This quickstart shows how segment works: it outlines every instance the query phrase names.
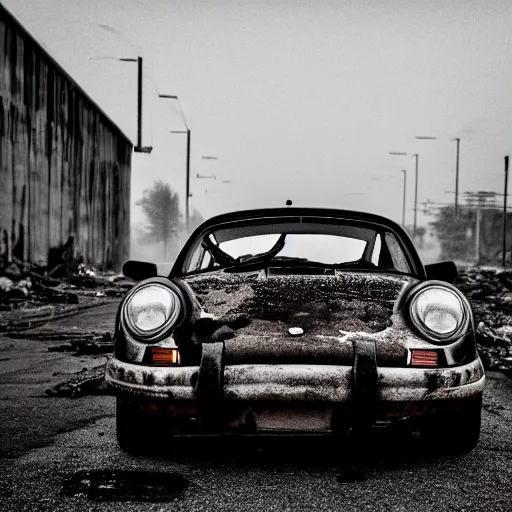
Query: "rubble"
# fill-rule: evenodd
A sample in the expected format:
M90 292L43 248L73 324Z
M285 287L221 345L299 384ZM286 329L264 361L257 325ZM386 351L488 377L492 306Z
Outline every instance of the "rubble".
M0 333L14 329L29 328L51 318L73 313L88 307L101 304L123 296L135 283L123 275L110 271L102 272L92 267L87 267L82 263L72 266L61 263L51 267L14 260L0 269Z
M68 397L75 398L86 395L97 394L111 394L112 392L105 380L105 364L101 364L90 369L84 368L81 372L74 374L67 380L60 383L53 387L46 390L45 393L50 397Z
M49 329L38 329L27 333L26 331L13 331L9 333L9 337L22 339L28 338L45 342L62 342L61 344L48 347L48 351L53 352L73 352L77 355L86 355L113 353L114 344L111 332L101 332L78 329Z
M476 336L479 351L486 370L499 370L508 373L512 373L512 270L485 267L480 269L474 268L459 268L458 277L455 284L464 294L470 302L475 316Z

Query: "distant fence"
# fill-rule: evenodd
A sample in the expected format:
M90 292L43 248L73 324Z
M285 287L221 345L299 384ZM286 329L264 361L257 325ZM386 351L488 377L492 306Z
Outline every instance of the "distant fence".
M15 19L0 4L0 257L4 262L16 257L22 260L47 263L65 246L73 247L73 252L83 257L85 262L103 268L119 267L129 254L129 211L132 144L129 140Z

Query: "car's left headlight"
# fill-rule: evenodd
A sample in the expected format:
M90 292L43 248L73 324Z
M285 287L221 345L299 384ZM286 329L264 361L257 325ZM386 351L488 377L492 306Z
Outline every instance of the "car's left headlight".
M409 315L415 328L428 340L435 343L445 343L453 341L460 337L467 328L469 323L469 307L462 295L456 291L443 285L429 284L414 292L409 301Z
M154 343L165 337L174 326L181 320L183 313L183 299L180 291L171 284L167 285L159 282L148 282L133 290L124 303L122 309L122 321L129 334L139 341L149 343Z

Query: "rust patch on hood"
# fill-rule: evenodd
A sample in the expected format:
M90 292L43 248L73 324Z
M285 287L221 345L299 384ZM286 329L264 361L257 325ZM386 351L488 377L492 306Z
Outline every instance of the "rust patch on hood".
M302 327L307 335L339 336L339 331L373 333L381 331L391 326L391 317L397 299L405 285L410 281L408 277L359 273L338 272L334 275L268 275L263 271L239 274L217 273L192 277L184 279L195 294L204 310L215 317L218 327L229 324L236 325L237 319L244 319L238 327L240 333L268 335L285 332L288 327Z

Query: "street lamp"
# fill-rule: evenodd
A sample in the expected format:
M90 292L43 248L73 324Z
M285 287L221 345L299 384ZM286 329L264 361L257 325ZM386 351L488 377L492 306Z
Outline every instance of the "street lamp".
M407 171L406 169L402 169L403 177L404 177L403 184L403 196L402 217L402 225L405 230L406 226L405 222L406 208L406 179Z
M186 172L185 210L185 214L187 233L188 233L190 222L189 204L190 192L190 159L191 137L191 132L188 126L182 109L178 99L178 96L174 95L159 94L159 97L165 99L173 99L177 101L180 110L183 123L185 126L186 130L174 131L169 132L175 134L187 134L187 149Z
M455 196L455 216L457 219L458 211L458 204L459 182L459 165L460 143L460 138L453 138L455 139L451 139L451 141L456 141L456 175Z
M417 229L417 216L418 182L418 162L419 154L414 154L411 156L415 157L415 189L414 212L413 236L416 237ZM405 229L406 223L405 225L406 191L406 177L407 173L406 169L402 169L404 177L403 194L402 223ZM402 156L406 156L409 154L406 152L389 151L389 155Z
M455 180L455 193L454 214L456 219L458 215L458 206L459 184L459 168L460 146L460 138L454 138L449 140L452 142L456 142L456 164L455 175L456 173ZM417 136L414 138L421 140L437 140L437 137L427 136Z
M117 60L124 62L137 62L138 66L138 90L137 113L137 144L134 148L134 152L145 153L151 153L153 148L148 146L142 147L142 107L143 85L143 60L141 56L136 57L138 58L117 58ZM98 27L109 32L114 33L121 37L122 39L139 52L141 49L126 38L122 32L107 24L99 23Z
M103 57L92 57L88 60L109 59L125 62L138 62L138 86L137 109L137 143L134 147L134 152L151 154L153 148L150 146L142 146L142 107L143 85L143 61L141 56L134 58Z
M145 153L151 153L153 147L142 147L142 107L143 85L143 60L140 56L136 59L132 58L119 58L119 61L128 62L138 62L138 90L137 113L137 144L134 148L134 152Z
M406 228L405 220L406 204L406 173L407 173L406 169L400 169L403 174L403 190L402 213L402 227ZM378 175L370 177L373 180L381 180L382 177L385 177L393 179L397 179L398 177L394 175ZM393 167L395 168L400 166L392 165L393 166L385 165L381 166L384 167Z
M187 134L187 142L186 177L186 191L185 212L187 231L189 227L190 216L189 213L190 183L190 157L191 135L191 131L187 128L186 130L176 131L172 131L169 133L176 134Z
M505 166L504 193L503 221L503 247L502 264L505 268L506 260L506 245L507 239L506 235L507 225L507 205L508 183L509 159L508 155L504 157Z
M417 232L417 211L418 189L418 168L419 154L416 153L411 156L415 157L415 189L414 210L413 233L414 239L416 238Z

